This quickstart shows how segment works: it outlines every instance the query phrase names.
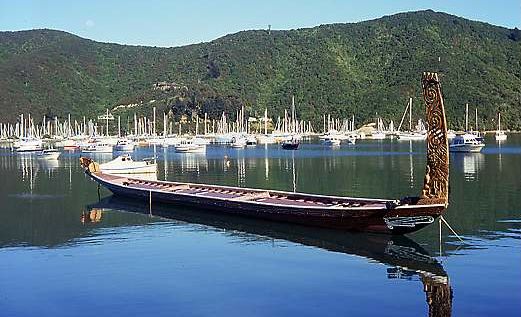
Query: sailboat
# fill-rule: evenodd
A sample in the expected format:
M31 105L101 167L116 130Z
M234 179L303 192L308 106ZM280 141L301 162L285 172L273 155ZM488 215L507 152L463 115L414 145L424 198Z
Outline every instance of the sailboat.
M398 139L401 140L409 141L418 140L425 140L427 136L427 134L419 132L420 131L413 131L412 126L412 108L413 102L412 97L411 97L405 111L399 126L398 129ZM407 110L409 114L409 131L407 132L400 132L401 127L406 114L407 114Z
M496 141L504 141L507 139L507 135L506 134L501 128L501 113L498 113L498 129L495 133L495 137Z
M267 109L266 107L264 114L263 120L264 126L264 133L265 134L257 135L257 140L259 144L272 144L276 142L275 137L274 139L273 135L269 135L267 131L268 119L267 113Z
M386 138L386 134L384 132L384 128L383 121L379 116L377 119L377 126L376 131L372 132L370 138L376 140L382 140Z

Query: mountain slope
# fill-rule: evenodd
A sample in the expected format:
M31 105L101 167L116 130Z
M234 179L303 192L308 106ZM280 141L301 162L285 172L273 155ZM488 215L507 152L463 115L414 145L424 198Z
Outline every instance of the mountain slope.
M419 79L423 70L440 71L451 126L462 127L464 104L469 103L472 109L478 107L482 125L493 127L497 111L502 111L505 124L512 128L521 129L521 37L518 30L511 30L432 11L420 11L394 15L359 23L325 25L313 28L284 31L245 31L225 36L211 42L173 48L130 46L96 42L58 31L42 30L0 33L0 107L6 120L13 120L20 112L64 116L68 113L93 116L117 105L143 102L145 106L130 109L145 113L150 112L151 99L160 110L176 115L207 111L215 118L224 110L232 114L243 104L251 114L261 114L266 106L272 115L281 114L295 94L299 117L319 123L324 113L346 118L355 113L358 122L372 120L376 112L386 119L399 120L409 96L414 97L416 106L421 102ZM177 83L176 89L153 90L153 85L158 82ZM418 117L424 113L416 107Z

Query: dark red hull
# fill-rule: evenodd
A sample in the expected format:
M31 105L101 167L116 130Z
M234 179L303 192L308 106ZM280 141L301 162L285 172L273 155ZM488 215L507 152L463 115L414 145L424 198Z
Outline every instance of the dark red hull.
M208 185L138 180L99 173L89 173L92 178L118 196L127 197L141 200L148 203L158 202L177 205L203 208L217 212L259 218L273 221L344 230L399 234L409 233L418 230L431 223L446 208L442 205L412 205L397 206L393 205L394 201L374 199L362 199L260 190ZM252 199L256 194L259 198ZM344 207L349 205L353 207Z

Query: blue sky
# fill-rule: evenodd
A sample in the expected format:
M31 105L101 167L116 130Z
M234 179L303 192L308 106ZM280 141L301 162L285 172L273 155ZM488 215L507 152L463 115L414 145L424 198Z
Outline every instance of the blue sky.
M212 40L221 36L243 30L267 28L268 23L272 25L272 29L292 29L341 22L356 22L375 18L400 12L431 9L511 28L516 27L521 28L521 0L486 0L439 0L435 1L389 0L344 1L330 0L280 0L246 1L231 0L217 1L207 0L161 1L157 0L143 1L125 0L103 1L93 0L85 1L67 0L0 0L0 31L9 31L46 28L62 30L87 38L99 41L138 45L161 46L176 46Z

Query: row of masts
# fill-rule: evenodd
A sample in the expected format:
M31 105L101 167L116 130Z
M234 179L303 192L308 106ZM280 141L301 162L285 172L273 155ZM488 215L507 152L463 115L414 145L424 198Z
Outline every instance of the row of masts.
M313 128L310 122L299 121L296 117L293 98L291 117L286 111L283 119L278 117L275 129L270 125L272 120L267 116L267 108L264 113L264 117L259 120L247 118L244 107L237 111L235 121L230 121L224 111L219 120L208 119L208 114L204 113L204 119L197 116L192 119L192 124L184 122L188 128L183 129L183 122L172 122L166 113L163 114L163 133L158 133L156 122L156 107L153 108L152 118L145 116L139 117L134 113L131 126L131 119L127 117L126 129L122 130L121 116L117 116L117 137L124 135L136 137L153 137L173 135L176 133L181 136L183 133L199 135L236 133L251 134L259 134L263 132L268 135L268 125L272 131L280 133L313 133ZM99 116L97 121L83 117L83 121L71 120L70 113L65 121L60 121L56 116L51 120L44 115L40 125L29 115L21 114L19 122L13 123L0 123L0 138L4 139L11 138L62 138L102 136L110 136L110 121L115 120L114 116L107 110L105 115ZM253 122L257 122L255 130Z
M173 122L165 112L163 116L162 133L158 133L156 122L156 107L153 108L152 119L145 116L139 117L134 113L133 118L127 117L126 128L122 131L121 117L117 116L117 136L130 135L134 137L153 137L173 135L192 134L199 135L239 133L246 134L267 134L270 129L272 134L295 135L311 135L316 134L310 121L299 120L296 115L294 98L292 96L291 111L284 110L284 117L277 117L275 125L268 116L268 112L266 108L263 117L259 119L247 117L243 107L235 113L235 121L230 121L224 111L218 120L208 118L208 114L204 113L204 119L196 115L192 120L192 124L185 122L185 129L183 129L183 121ZM115 120L112 114L107 110L105 115L99 116L97 121L83 117L81 121L71 119L70 113L64 122L56 117L51 119L43 116L41 123L35 122L31 115L25 116L21 113L19 121L13 124L9 123L0 123L0 139L15 138L71 138L79 136L91 137L96 136L110 136L110 121ZM343 133L350 133L356 131L355 120L355 115L348 119L334 118L330 115L323 114L323 134L334 132ZM410 98L399 125L396 131L401 131L406 115L409 114L409 131L413 131L412 121L412 98ZM466 104L465 117L465 131L469 131L469 123L468 104ZM384 130L383 120L378 117L376 131ZM478 131L478 112L475 108L475 131ZM391 119L387 130L394 132L394 124Z

